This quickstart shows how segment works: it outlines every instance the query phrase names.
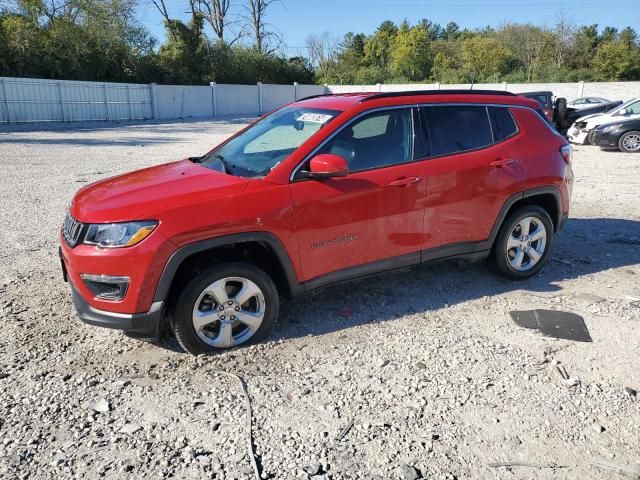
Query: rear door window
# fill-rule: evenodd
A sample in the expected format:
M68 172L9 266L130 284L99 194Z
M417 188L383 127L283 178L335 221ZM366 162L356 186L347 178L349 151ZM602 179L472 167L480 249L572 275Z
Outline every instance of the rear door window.
M489 115L495 143L501 141L511 136L517 132L517 127L507 107L488 107Z
M471 106L461 105L459 106L429 106L421 108L422 128L426 130L431 156L437 156L457 153L486 147L493 143L491 128L486 106Z

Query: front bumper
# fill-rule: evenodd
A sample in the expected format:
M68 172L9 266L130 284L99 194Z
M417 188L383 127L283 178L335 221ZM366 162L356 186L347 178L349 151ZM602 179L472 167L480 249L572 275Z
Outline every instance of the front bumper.
M602 148L609 149L618 148L618 140L619 134L615 130L611 132L607 132L603 133L596 130L593 136L593 144Z
M585 145L589 131L584 129L580 129L576 127L571 127L567 133L567 137L570 142L576 144Z
M78 315L83 322L91 325L122 330L143 337L156 337L159 335L160 321L162 316L163 306L163 302L154 302L149 311L144 313L128 314L107 311L96 309L90 305L79 293L75 288L72 282L69 282L72 292L72 300Z

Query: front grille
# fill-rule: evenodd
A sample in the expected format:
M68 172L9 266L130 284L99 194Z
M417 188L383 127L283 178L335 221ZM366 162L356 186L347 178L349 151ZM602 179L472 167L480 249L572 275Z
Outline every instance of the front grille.
M81 241L81 237L83 233L84 229L84 224L75 220L67 211L64 221L62 230L63 236L66 242L70 247L74 247Z

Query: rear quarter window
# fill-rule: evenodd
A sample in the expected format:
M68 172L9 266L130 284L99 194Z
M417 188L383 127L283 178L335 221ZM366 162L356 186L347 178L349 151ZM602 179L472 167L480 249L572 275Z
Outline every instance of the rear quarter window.
M501 141L515 134L518 130L517 126L508 108L506 107L488 107L490 122L491 120L491 125L495 142Z

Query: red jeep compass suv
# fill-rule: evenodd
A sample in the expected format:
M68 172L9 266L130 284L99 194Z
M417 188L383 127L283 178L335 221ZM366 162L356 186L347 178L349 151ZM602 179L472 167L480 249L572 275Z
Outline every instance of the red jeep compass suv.
M122 329L137 337L154 337L165 318L184 350L196 354L263 340L278 317L279 299L356 277L444 258L487 258L496 271L512 279L523 279L536 274L547 260L555 235L568 216L573 179L570 146L547 122L537 102L505 92L448 90L393 93L362 93L311 97L283 107L253 123L202 157L161 165L100 181L79 190L71 204L61 232L61 259L79 317L89 324Z

